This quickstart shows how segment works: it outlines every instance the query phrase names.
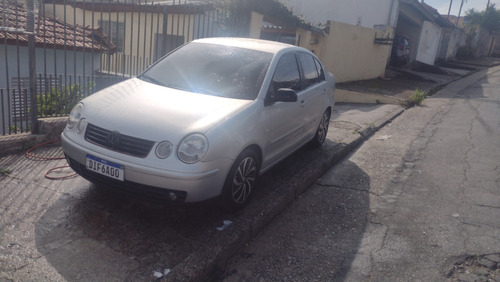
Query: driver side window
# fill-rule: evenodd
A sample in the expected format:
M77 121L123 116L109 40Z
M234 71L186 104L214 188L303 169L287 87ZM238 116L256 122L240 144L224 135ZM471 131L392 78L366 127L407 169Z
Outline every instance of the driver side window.
M278 89L283 88L289 88L298 91L301 89L300 75L296 57L294 53L289 53L282 56L279 61L277 66L270 86L269 93L271 95L277 92Z

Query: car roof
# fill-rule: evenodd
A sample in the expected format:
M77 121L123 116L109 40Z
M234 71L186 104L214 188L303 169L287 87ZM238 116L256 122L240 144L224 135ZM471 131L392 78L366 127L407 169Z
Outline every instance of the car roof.
M194 40L193 42L207 43L223 45L243 48L261 51L275 54L282 50L287 49L294 49L296 50L303 49L296 46L284 43L266 40L246 38L217 37L212 38L207 38Z

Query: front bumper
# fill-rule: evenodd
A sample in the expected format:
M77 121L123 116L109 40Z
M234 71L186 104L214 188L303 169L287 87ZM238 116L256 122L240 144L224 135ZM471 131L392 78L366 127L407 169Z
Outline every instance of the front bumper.
M64 133L61 135L62 143L62 147L69 165L80 175L91 182L100 184L135 194L147 198L178 202L197 202L207 200L215 197L221 194L227 173L232 165L231 160L221 159L209 165L214 169L206 169L202 171L188 172L178 172L155 168L148 167L137 162L132 162L116 158L103 154L97 150L92 150L79 145L68 138ZM96 173L87 169L85 165L87 154L122 165L124 169L124 181L116 180Z

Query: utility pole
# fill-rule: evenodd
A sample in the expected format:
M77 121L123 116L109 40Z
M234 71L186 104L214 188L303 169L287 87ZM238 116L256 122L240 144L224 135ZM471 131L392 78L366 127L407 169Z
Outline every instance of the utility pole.
M449 19L452 6L453 0L450 0L449 10L448 11L447 18Z
M34 0L27 0L27 25L28 39L29 67L29 77L30 87L29 91L30 97L30 106L31 130L32 134L39 134L38 119L37 90L36 73L35 48L35 32L34 28L35 18L35 9Z
M462 0L461 3L458 16L456 24L457 28L459 24L459 21L463 5L465 0Z

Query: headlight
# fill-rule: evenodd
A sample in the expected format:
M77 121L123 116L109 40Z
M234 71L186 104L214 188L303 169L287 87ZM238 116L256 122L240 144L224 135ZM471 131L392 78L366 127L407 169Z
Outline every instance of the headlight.
M81 118L78 122L76 126L76 131L79 135L80 134L85 131L85 129L87 125L86 119L85 118Z
M156 148L156 154L158 158L163 159L168 158L172 152L173 148L173 144L168 141L164 141L160 143L159 143L157 147Z
M74 106L70 113L68 117L67 123L67 127L71 129L78 123L81 118L81 115L83 111L83 103L78 103L78 104Z
M181 161L188 164L192 164L197 162L203 158L208 150L208 140L204 135L200 134L193 134L189 135L183 139L178 148L178 156Z

